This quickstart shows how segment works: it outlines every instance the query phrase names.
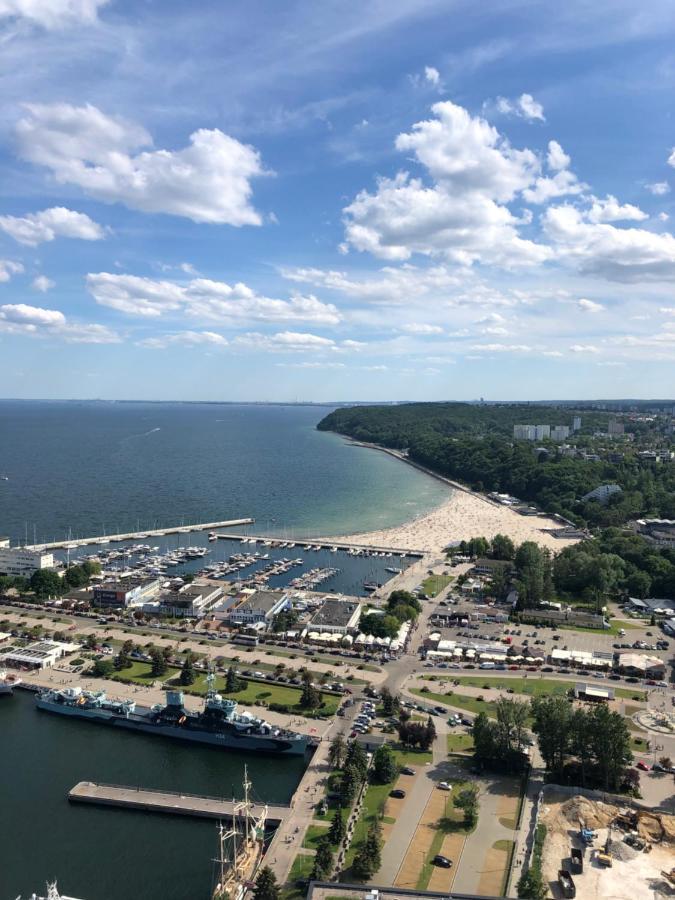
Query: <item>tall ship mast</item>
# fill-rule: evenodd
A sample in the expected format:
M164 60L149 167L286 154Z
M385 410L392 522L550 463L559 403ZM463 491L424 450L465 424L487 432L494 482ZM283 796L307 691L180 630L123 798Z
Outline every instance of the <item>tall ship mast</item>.
M268 808L264 806L259 817L254 817L251 812L250 790L252 786L245 765L243 786L244 790L244 799L234 805L232 827L226 830L220 822L218 827L219 847L219 857L215 861L218 866L218 880L212 896L212 900L240 900L251 885L263 856L264 848L265 826ZM227 841L231 842L228 849Z

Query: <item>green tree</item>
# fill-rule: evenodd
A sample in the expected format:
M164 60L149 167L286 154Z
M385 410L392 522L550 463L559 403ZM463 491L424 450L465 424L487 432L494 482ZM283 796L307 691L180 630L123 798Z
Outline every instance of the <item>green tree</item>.
M344 762L347 748L343 735L339 732L331 741L329 748L329 762L331 767L335 769L341 769Z
M34 572L30 579L30 585L31 589L39 599L45 599L51 597L59 597L64 591L64 584L56 571L49 569L41 569Z
M354 858L352 869L354 876L360 881L365 881L370 879L379 869L381 865L381 840L379 823L375 822L370 826L365 840L361 848Z
M361 785L363 780L361 775L357 769L352 765L346 765L341 777L339 790L340 796L340 802L342 806L349 807L355 798Z
M299 704L303 709L318 709L322 704L322 696L320 690L313 685L312 680L312 674L308 671L304 671L302 678L303 684Z
M64 574L64 580L68 586L76 589L84 586L89 582L89 577L84 568L80 565L72 565L67 568Z
M97 645L97 636L93 633L91 633L85 636L84 647L91 650L95 649Z
M345 766L352 766L359 774L361 781L365 779L368 769L368 757L366 751L357 741L353 740L348 742L347 751L345 762Z
M161 677L167 673L168 669L168 665L165 657L161 650L154 648L151 653L151 675L156 678Z
M191 653L187 653L185 657L179 679L181 685L186 686L192 685L196 681L196 676L193 658Z
M225 693L236 693L245 689L247 685L246 681L237 674L234 667L230 665L227 670L225 680Z
M341 805L336 811L328 833L328 837L332 845L339 846L344 839L346 833Z
M314 880L323 881L327 879L331 874L333 866L333 853L327 837L318 843L311 878Z
M115 671L120 671L127 668L131 667L132 661L127 653L124 652L124 648L122 648L115 658L113 663Z
M526 541L518 547L515 556L515 564L517 572L519 596L526 606L537 606L544 597L544 572L545 562L543 552L537 544L531 541Z
M83 570L86 574L88 578L90 578L95 575L99 575L101 571L101 564L90 560L86 560L82 562L81 566Z
M383 743L376 751L373 758L372 773L372 780L377 783L382 784L387 784L393 781L398 773L398 768L391 748L387 745Z
M253 893L254 900L279 900L280 896L280 889L275 874L269 866L262 867L257 876Z
M464 827L470 830L474 828L476 824L478 815L478 790L477 785L473 784L462 790L454 797L453 802L454 806L464 811Z
M592 738L592 749L596 762L600 779L605 790L617 791L620 787L622 774L625 768L633 760L630 744L631 736L625 718L619 713L611 711L605 703L593 707L589 715L590 720L589 731Z
M533 698L531 702L531 710L533 718L533 730L537 737L539 749L547 770L557 774L562 773L572 737L572 708L566 697L558 695L545 695Z
M548 896L548 889L539 867L531 867L520 877L517 887L517 897L523 900L545 900Z
M114 669L112 660L103 658L95 660L92 670L92 674L97 677L108 677L113 673Z
M474 748L474 754L477 759L483 761L488 761L496 758L497 752L496 727L490 720L485 712L480 712L474 719L472 727L472 737Z
M514 559L515 553L515 546L510 537L502 534L496 534L492 540L491 547L491 555L494 559L510 561Z

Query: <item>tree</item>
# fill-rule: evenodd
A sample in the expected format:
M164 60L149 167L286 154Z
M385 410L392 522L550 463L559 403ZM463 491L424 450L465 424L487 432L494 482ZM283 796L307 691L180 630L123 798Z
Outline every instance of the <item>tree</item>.
M114 659L114 667L116 671L120 671L127 668L131 667L132 661L128 654L124 650L122 647L120 651Z
M564 696L547 695L533 698L531 702L531 709L534 721L532 728L538 739L538 745L547 770L556 774L562 773L572 734L572 707Z
M354 740L348 743L345 763L345 767L350 766L354 767L363 782L365 778L368 770L368 757L366 752L360 744Z
M90 633L85 637L84 646L86 649L90 649L92 650L96 648L97 644L97 639L95 633Z
M72 565L67 568L64 574L64 580L68 586L76 589L85 586L89 580L89 576L83 567L79 565Z
M342 806L349 807L355 798L363 780L358 770L352 765L346 765L341 777L339 790L340 796L340 802Z
M89 579L94 575L100 574L101 570L101 564L90 560L85 560L81 565L81 567L86 574Z
M622 775L625 768L633 759L630 747L631 736L625 719L621 714L611 711L605 703L594 706L589 715L590 721L589 732L592 738L592 750L598 769L599 778L605 790L619 791Z
M225 693L235 693L244 690L247 685L246 681L237 674L233 666L229 666L226 673L225 686Z
M372 775L372 780L380 784L387 784L393 781L398 772L398 768L393 753L388 745L382 744L376 751L373 758Z
M332 871L333 865L333 854L328 839L323 839L318 843L311 878L314 880L322 881L329 877Z
M496 534L492 540L491 549L491 557L498 560L504 560L509 561L514 559L515 553L515 546L510 537L502 534Z
M369 828L366 839L354 859L352 867L352 871L355 877L359 880L365 881L370 879L377 872L381 865L381 841L379 824L375 822Z
M671 769L673 766L672 759L668 756L663 756L659 758L659 764L665 769Z
M548 896L548 890L539 867L530 867L521 877L517 886L517 896L523 900L545 900Z
M187 653L185 657L179 680L181 685L186 686L192 685L196 679L196 675L194 667L193 658L191 653Z
M431 715L429 715L425 727L424 745L423 749L428 750L432 745L436 737L437 732Z
M280 889L275 874L269 866L264 866L260 871L257 876L253 893L254 900L279 900L280 896Z
M515 563L517 572L519 596L528 606L539 604L543 598L544 590L544 570L545 560L541 548L535 543L531 541L526 541L518 547L515 556Z
M478 815L478 790L477 785L473 784L459 792L454 798L453 803L455 807L463 810L464 814L464 826L468 829L474 829Z
M329 762L331 767L335 769L341 769L344 762L347 748L343 735L339 732L331 741L329 748Z
M490 720L485 712L480 712L474 719L472 727L472 736L474 747L474 754L477 759L481 761L489 761L495 758L497 753L496 744L496 738L494 724Z
M318 709L322 704L322 696L320 691L312 684L312 676L310 672L306 671L302 675L303 684L299 704L303 709Z
M60 596L64 590L64 584L56 571L49 569L41 569L34 572L30 579L30 585L31 589L39 599L45 599L49 597Z
M342 808L340 805L335 813L331 826L328 832L328 837L332 845L336 846L340 846L344 839L345 835L345 827L342 812Z
M94 662L92 670L92 674L97 677L109 677L112 673L114 669L113 662L109 659L99 659Z
M168 665L165 657L161 650L154 648L151 653L151 658L152 662L151 667L151 673L153 677L160 677L166 674L168 670Z

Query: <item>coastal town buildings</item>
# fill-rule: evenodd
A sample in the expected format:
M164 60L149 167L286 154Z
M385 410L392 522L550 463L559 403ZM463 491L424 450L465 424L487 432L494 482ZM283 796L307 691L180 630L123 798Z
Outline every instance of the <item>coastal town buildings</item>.
M0 541L0 574L15 577L30 577L35 571L54 568L55 564L54 557L52 553L35 550L27 547L11 547L9 539L3 537Z

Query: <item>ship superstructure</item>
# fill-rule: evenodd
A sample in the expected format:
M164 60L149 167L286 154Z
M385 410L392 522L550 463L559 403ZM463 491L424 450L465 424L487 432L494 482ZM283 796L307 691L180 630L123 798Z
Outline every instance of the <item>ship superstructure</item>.
M73 716L121 728L236 750L278 754L303 755L311 742L309 736L294 732L272 724L245 710L238 712L236 701L221 696L215 689L215 677L211 672L207 678L208 688L202 712L193 712L185 709L183 693L178 690L166 690L167 703L147 707L139 705L132 699L109 699L104 691L86 691L78 686L59 690L55 689L42 691L37 695L36 704L39 709L59 714Z

